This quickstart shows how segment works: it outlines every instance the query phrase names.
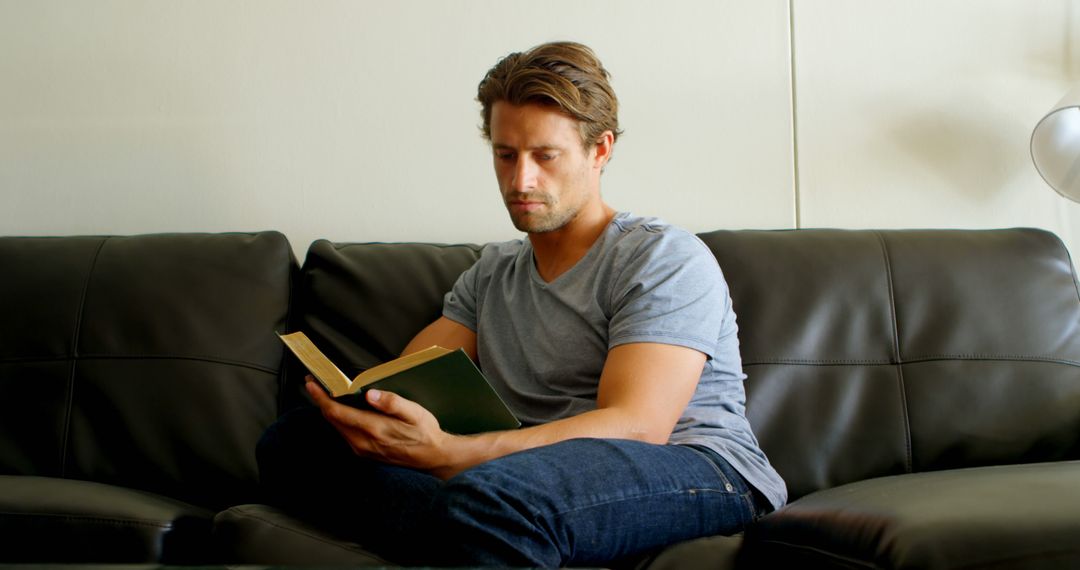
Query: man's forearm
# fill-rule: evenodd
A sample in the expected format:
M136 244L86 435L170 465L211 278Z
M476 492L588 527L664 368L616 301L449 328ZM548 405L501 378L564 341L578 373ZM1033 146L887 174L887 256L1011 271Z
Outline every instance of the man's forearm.
M634 419L635 415L626 410L615 408L606 408L591 411L572 417L541 425L515 430L454 437L447 442L446 465L430 471L435 475L445 479L477 465L515 452L578 438L631 439L661 444L666 443L671 430L661 437Z
M706 359L705 355L695 350L678 346L649 343L634 343L617 346L609 352L598 390L597 409L572 417L524 429L448 438L445 469L433 470L438 476L452 475L476 465L514 452L577 438L631 439L660 444L666 443L693 394Z

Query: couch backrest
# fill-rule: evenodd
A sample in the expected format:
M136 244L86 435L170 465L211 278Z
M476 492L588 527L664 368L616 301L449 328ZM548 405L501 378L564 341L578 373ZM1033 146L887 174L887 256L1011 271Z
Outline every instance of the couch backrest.
M950 231L899 231L798 230L794 231L718 231L700 235L716 256L730 285L739 324L748 395L747 413L768 456L786 479L792 499L818 489L875 476L976 465L1080 458L1080 300L1069 255L1055 236L1038 230ZM468 245L396 244L334 244L324 241L313 244L303 270L303 305L298 321L349 375L395 356L418 330L439 315L443 296L459 273L475 262L480 248ZM293 374L290 393L297 393L299 374Z
M1080 302L1073 267L1066 250L1055 236L1039 230L1017 229L985 231L719 231L701 235L716 255L730 285L740 327L741 350L747 375L748 415L767 455L786 479L792 499L818 489L875 476L970 466L1080 458Z
M206 506L233 504L255 497L254 445L264 428L276 418L283 353L273 331L284 331L296 267L287 239L277 232L250 234L185 234L115 237L0 238L0 473L84 479L150 490Z
M481 246L414 243L335 243L319 239L309 247L301 273L295 327L305 331L317 346L350 377L361 371L396 357L417 332L440 316L443 298L458 276L478 259ZM304 371L292 358L288 369L288 386L285 390L286 408L300 404Z

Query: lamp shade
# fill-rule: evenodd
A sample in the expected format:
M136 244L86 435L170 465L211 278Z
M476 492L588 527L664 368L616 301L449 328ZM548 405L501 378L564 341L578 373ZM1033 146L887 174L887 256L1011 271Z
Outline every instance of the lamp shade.
M1052 108L1050 112L1039 121L1032 134L1030 146L1033 161L1042 178L1058 193L1071 200L1080 202L1080 86L1073 89Z

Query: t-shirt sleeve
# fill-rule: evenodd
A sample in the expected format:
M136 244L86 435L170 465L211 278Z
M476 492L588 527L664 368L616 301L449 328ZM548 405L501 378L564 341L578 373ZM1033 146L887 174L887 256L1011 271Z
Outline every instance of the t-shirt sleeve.
M458 277L451 290L444 295L443 316L460 324L476 332L478 319L477 312L479 293L478 277L481 273L481 267L485 262L483 254L480 259Z
M727 322L731 307L727 286L714 256L696 236L680 232L671 232L646 240L627 255L624 268L617 277L613 288L612 315L609 327L609 349L622 344L644 342L678 345L698 350L710 358L715 357L724 333L734 334L734 317Z

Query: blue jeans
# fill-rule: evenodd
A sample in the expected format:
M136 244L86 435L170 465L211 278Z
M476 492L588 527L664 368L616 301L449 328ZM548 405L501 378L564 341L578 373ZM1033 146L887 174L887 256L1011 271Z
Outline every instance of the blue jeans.
M300 409L285 416L265 433L258 447L260 474L269 501L304 516L317 517L348 534L369 550L394 562L412 565L568 566L600 565L651 552L671 543L708 535L736 533L762 513L758 506L766 504L724 460L709 451L686 446L656 445L627 440L577 439L513 454L476 466L444 482L422 472L380 464L356 457L333 428L313 409Z

